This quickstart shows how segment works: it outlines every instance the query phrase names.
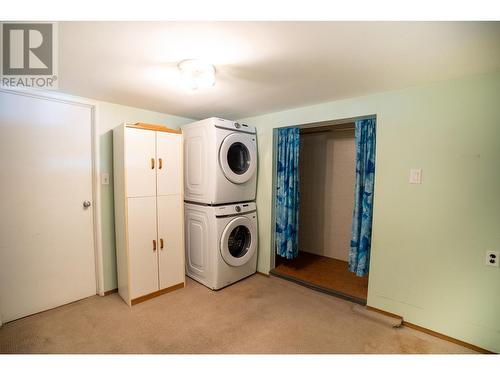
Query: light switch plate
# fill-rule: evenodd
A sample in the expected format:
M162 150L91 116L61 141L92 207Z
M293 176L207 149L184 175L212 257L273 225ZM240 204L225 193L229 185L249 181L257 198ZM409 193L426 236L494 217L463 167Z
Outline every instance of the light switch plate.
M101 184L104 185L109 185L109 173L104 172L102 173L101 174Z
M410 171L409 182L412 184L421 184L422 182L422 169L410 169Z

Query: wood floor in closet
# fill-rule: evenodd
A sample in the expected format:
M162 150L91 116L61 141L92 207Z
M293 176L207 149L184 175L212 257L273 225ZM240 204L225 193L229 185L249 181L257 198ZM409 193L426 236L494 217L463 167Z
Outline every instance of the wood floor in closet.
M302 282L323 288L346 297L353 297L360 302L366 302L368 287L368 275L363 277L358 277L353 273L349 272L347 262L331 258L305 252L300 252L298 257L292 260L288 260L284 258L277 257L276 266L272 273L277 276L281 276L298 282Z

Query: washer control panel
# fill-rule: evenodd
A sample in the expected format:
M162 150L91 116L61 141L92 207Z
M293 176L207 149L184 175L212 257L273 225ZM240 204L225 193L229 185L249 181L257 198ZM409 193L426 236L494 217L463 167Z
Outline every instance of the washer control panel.
M219 206L215 207L216 211L216 216L225 216L229 215L242 214L247 212L251 212L256 210L256 206L255 202L246 202L244 203L240 203L231 205Z

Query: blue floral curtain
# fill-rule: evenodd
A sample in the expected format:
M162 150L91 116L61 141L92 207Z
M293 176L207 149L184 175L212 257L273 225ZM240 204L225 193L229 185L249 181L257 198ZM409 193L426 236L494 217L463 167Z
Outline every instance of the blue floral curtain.
M299 190L299 162L300 132L300 128L284 128L278 130L277 175L276 223L276 232L275 237L277 254L288 259L292 259L298 256L298 242L299 208L300 199Z
M376 121L373 117L372 119L359 120L355 122L356 165L355 200L354 205L352 225L352 237L350 246L349 261L349 270L357 275L361 277L368 273L369 269L369 264L371 243L373 200L375 168Z

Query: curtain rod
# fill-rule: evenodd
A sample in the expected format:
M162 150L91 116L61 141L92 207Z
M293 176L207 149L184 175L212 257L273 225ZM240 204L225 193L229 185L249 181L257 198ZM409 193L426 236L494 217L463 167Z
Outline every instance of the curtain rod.
M300 133L303 134L316 134L325 133L336 132L347 131L351 131L355 130L354 127L353 128L335 129L322 130L314 131L303 131L306 129L301 129Z

